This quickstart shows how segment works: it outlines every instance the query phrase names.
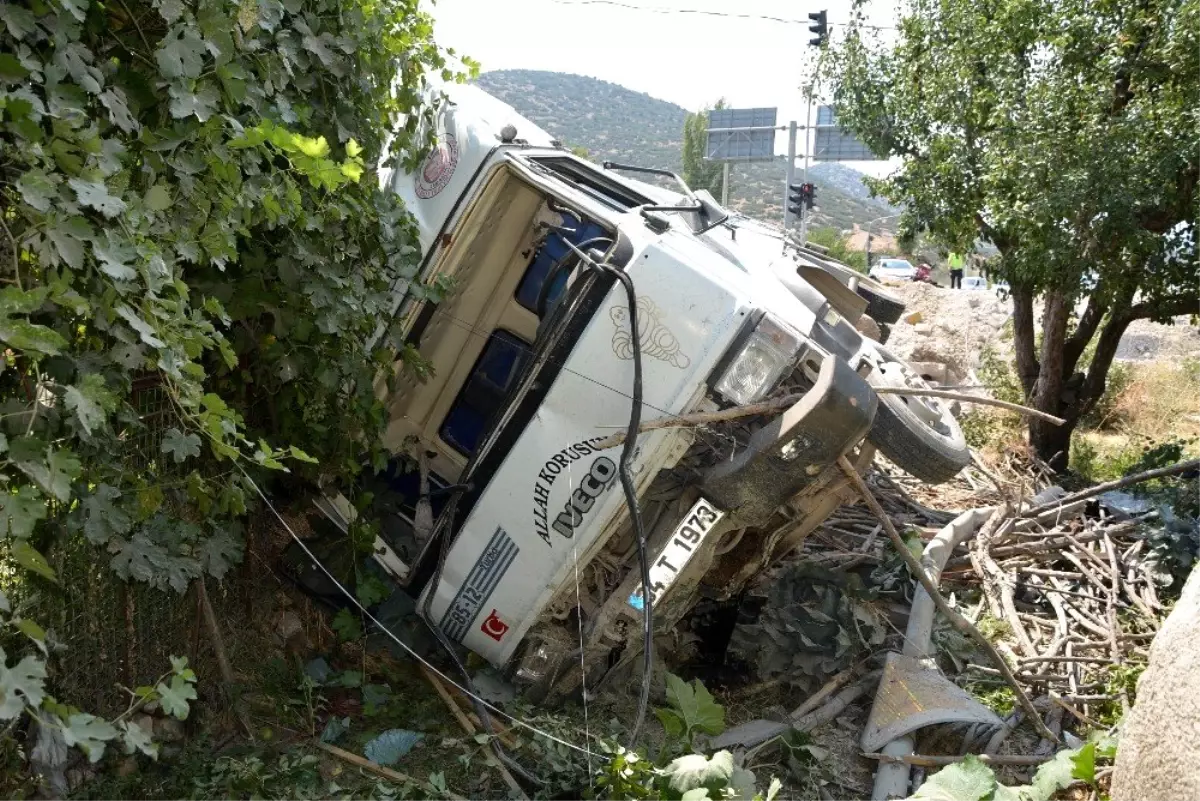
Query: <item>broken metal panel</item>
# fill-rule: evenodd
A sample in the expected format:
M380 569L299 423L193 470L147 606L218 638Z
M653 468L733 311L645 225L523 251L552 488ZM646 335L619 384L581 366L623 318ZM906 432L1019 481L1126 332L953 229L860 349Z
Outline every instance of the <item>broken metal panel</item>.
M888 657L874 702L860 741L865 752L876 752L890 742L925 726L947 723L976 723L1002 726L1003 721L966 691L949 680L935 666L910 656L892 653Z

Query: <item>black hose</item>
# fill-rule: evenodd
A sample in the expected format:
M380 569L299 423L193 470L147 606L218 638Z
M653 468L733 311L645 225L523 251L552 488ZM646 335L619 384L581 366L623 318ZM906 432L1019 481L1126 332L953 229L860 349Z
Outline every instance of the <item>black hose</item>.
M626 272L600 263L597 267L611 274L622 283L626 294L629 310L634 372L631 412L619 465L619 474L637 545L642 584L643 612L643 671L638 710L630 737L629 748L633 751L647 711L653 663L653 607L650 591L649 566L645 533L631 471L631 463L639 429L643 393L642 380L642 358L637 317L637 298L632 280Z
M569 248L566 253L551 266L540 288L535 306L535 312L540 320L545 317L547 303L552 286L562 268L566 265L570 257L577 254ZM612 239L600 236L586 240L577 247L581 250L598 242L604 241L611 245ZM569 242L560 231L570 229L555 229L565 242Z

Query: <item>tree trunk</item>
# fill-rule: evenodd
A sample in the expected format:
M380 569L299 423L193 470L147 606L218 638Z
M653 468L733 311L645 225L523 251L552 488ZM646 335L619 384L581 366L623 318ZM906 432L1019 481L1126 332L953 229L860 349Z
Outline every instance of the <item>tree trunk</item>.
M1067 418L1070 422L1062 427L1036 418L1030 421L1030 443L1039 457L1056 470L1064 470L1068 465L1070 440L1078 415L1064 413L1063 392L1066 379L1064 375L1064 349L1069 311L1067 299L1062 291L1054 290L1046 293L1042 325L1043 340L1036 379L1030 399L1031 405L1038 410Z
M1039 371L1039 367L1035 353L1035 330L1033 310L1033 292L1026 287L1014 284L1011 287L1011 297L1013 302L1014 340L1017 374L1027 401L1032 395Z

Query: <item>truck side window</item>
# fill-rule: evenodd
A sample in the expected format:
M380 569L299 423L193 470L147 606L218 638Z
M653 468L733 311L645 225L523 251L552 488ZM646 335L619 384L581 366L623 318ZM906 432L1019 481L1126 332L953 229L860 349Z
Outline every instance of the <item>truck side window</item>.
M518 285L515 298L521 306L536 313L536 304L539 293L553 264L570 251L564 240L564 235L552 230L538 250ZM570 214L563 214L563 226L575 230L567 239L577 246L590 239L607 235L605 229L594 223L581 224L578 218ZM568 278L568 274L562 271L557 278L548 295L549 305L553 304L565 289Z
M472 456L482 440L493 414L501 409L506 394L521 373L530 356L530 345L507 331L498 330L493 332L452 405L439 431L441 439L456 450L467 456Z

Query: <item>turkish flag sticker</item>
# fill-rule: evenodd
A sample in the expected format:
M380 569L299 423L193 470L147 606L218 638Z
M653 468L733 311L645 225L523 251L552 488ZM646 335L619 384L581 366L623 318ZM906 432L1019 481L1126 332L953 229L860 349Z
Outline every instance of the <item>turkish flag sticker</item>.
M486 635L499 642L509 630L509 625L499 618L497 610L493 608L491 612L481 625L481 631Z

